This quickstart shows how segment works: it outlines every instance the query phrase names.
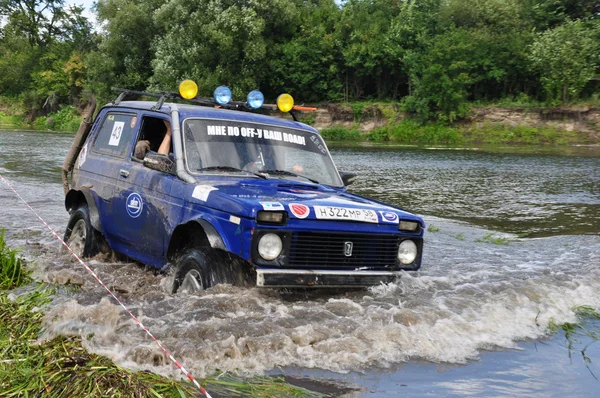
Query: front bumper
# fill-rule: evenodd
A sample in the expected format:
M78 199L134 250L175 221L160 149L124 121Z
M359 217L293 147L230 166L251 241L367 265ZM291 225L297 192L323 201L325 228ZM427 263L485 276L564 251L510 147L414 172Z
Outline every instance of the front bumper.
M401 276L401 271L345 271L321 270L317 271L307 270L288 270L266 269L257 269L257 287L312 287L363 287L377 285L392 282Z

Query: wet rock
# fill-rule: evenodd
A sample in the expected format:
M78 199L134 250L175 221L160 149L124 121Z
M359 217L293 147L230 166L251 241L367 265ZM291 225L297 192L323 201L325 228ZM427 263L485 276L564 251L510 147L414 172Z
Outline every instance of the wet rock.
M169 361L165 353L161 350L159 348L139 345L130 349L126 356L129 359L139 364L145 364L157 367L159 366L163 366L169 363Z
M49 272L46 277L46 281L49 283L63 285L67 285L84 286L85 282L84 277L78 274L73 271L65 270L60 270L62 271Z

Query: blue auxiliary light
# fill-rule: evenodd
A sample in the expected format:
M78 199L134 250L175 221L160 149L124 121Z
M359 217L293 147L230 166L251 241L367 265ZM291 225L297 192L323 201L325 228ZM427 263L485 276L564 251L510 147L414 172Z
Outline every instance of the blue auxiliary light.
M264 95L258 90L252 90L247 96L247 104L250 108L257 109L261 107L264 103Z
M230 102L232 98L232 93L230 89L226 86L223 85L216 88L213 93L215 102L216 102L220 105L224 105Z

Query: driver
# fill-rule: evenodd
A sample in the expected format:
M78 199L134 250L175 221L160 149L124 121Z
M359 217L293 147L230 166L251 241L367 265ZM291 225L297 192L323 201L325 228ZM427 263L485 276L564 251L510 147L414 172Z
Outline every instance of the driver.
M159 154L168 155L171 149L171 145L172 133L170 123L166 120L162 120L166 130L163 138L158 148L157 153ZM152 145L150 140L139 140L135 147L134 156L142 161L151 149Z

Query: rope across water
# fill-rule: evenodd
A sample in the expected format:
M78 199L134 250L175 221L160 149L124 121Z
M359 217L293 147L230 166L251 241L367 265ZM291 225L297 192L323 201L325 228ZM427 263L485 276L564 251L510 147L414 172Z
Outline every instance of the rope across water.
M53 228L49 226L46 222L29 204L9 182L0 173L0 179L26 206L47 228L61 243L73 257L74 256L77 260L108 293L138 325L158 346L167 356L172 361L176 367L180 369L185 375L199 390L205 397L212 398L210 395L191 374L190 372L186 370L180 362L176 360L166 348L162 344L122 302L102 281L92 269L80 258L58 234Z

